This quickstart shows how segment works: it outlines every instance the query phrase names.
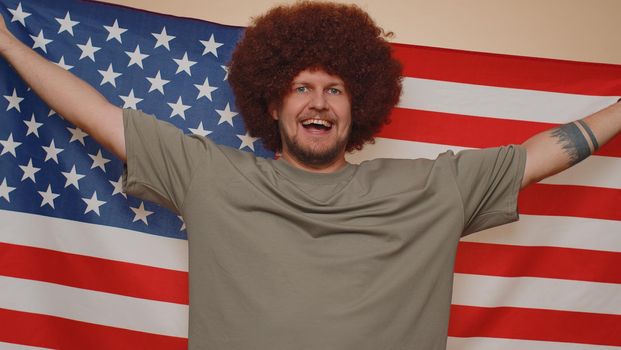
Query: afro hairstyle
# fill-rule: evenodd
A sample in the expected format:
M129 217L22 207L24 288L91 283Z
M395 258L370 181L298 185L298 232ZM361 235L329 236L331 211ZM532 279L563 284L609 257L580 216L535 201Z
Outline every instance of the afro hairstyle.
M250 135L262 139L265 147L276 152L283 150L278 124L269 114L269 105L278 104L290 90L292 79L305 69L321 69L342 79L351 97L352 127L346 148L348 152L361 149L366 142L373 142L373 138L388 121L391 109L398 102L401 92L402 70L401 65L392 55L392 50L386 38L392 36L378 27L366 12L354 5L304 1L294 4L275 7L262 16L253 19L253 23L248 27L233 53L229 69L229 80L235 95L237 108L241 112Z

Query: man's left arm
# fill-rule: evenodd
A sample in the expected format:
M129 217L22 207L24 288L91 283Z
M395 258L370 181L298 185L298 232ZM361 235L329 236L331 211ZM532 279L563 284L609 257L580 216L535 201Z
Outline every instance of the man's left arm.
M522 188L530 184L562 171L574 165L589 156L621 131L621 102L616 103L585 118L552 129L533 136L522 144L527 149L527 158L524 176L521 184Z

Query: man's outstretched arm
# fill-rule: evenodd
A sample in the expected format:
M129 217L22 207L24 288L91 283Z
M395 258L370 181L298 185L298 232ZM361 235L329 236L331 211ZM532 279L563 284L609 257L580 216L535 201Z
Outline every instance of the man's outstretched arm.
M126 160L125 146L123 130L122 110L110 103L97 91L87 83L53 63L44 58L15 38L8 30L1 15L0 18L0 55L8 61L22 78L37 94L44 101L53 109L69 121L86 132L102 145L122 160Z
M527 151L526 169L522 183L522 188L530 184L569 168L587 157L621 131L621 101L583 119L566 124L536 135L527 140L523 145Z

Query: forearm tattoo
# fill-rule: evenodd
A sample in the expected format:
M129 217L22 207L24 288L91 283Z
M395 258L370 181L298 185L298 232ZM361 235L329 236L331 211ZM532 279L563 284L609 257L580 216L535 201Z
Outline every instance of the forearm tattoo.
M593 146L593 151L596 151L599 147L599 145L595 136L591 129L588 126L583 120L578 120L577 122L582 126L587 133L590 139Z
M585 130L593 145L594 149L598 149L598 143L591 129L582 120L577 122L574 122L563 125L553 130L551 135L559 140L556 142L561 145L563 149L569 157L570 162L570 166L574 165L586 158L592 153L591 148L584 134L576 123L579 123Z

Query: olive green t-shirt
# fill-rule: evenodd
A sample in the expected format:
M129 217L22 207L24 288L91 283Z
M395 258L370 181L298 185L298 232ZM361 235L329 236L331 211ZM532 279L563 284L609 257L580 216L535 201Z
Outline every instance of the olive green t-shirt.
M347 166L333 174L316 174L294 168L282 160L256 158L252 154L217 145L203 137L185 135L172 125L135 111L125 110L124 117L127 163L124 185L127 193L161 204L181 214L185 220L189 242L190 309L189 332L190 349L225 350L387 350L407 349L436 350L445 349L446 343L455 251L461 235L517 220L516 202L526 159L524 148L515 146L442 154L435 160L422 159L410 160L380 159Z

